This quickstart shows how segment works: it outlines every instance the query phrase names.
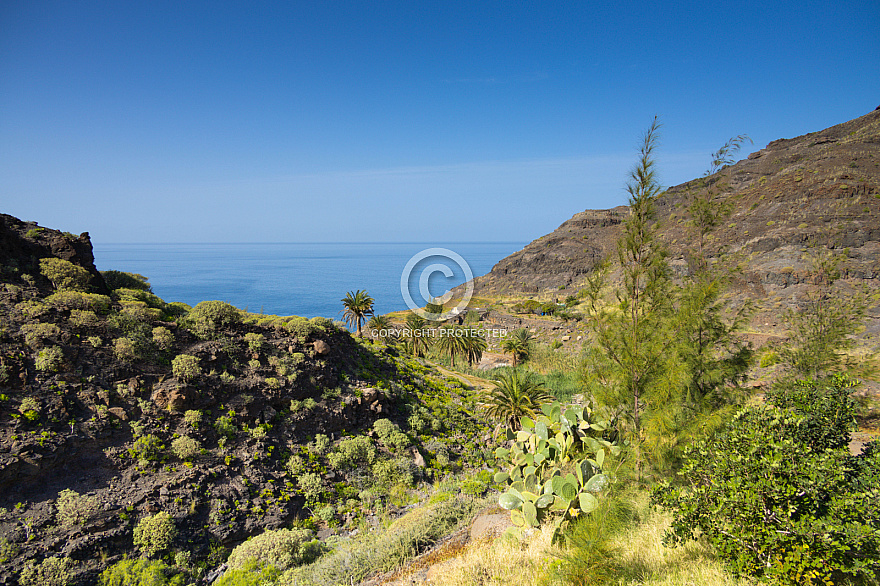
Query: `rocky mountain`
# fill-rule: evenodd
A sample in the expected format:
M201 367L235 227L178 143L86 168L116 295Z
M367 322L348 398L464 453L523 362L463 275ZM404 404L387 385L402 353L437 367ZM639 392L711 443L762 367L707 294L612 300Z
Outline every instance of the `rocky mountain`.
M718 200L730 206L730 216L707 238L707 252L711 260L734 255L743 268L733 287L739 294L763 301L767 312L757 318L764 321L776 302L784 304L810 278L805 253L820 247L843 253L848 257L843 266L846 277L876 290L880 285L880 108L857 119L791 139L780 139L713 175L669 188L656 202L657 219L675 271L687 274L697 240L686 209L699 190L713 189ZM628 207L621 206L608 210L588 210L578 213L551 233L498 262L489 274L475 279L476 294L490 296L498 294L546 298L576 292L586 276L600 260L614 256L622 222L627 218Z
M207 301L192 307L159 299L142 276L118 272L97 272L88 235L75 236L2 215L0 223L0 584L16 584L25 569L51 562L71 573L66 583L94 584L97 573L126 557L137 557L145 547L136 536L141 523L167 513L169 541L153 552L190 583L201 582L231 547L265 530L293 525L327 534L405 504L416 482L484 461L476 439L484 437L486 426L469 415L467 392L461 384L387 348L357 339L329 319L251 315L219 301Z

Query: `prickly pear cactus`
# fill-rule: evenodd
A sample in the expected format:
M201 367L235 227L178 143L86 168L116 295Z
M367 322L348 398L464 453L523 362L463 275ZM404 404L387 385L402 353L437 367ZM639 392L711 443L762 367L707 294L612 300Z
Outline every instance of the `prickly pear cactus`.
M579 406L562 408L558 402L541 406L543 414L534 419L523 417L521 421L523 429L515 433L508 431L509 448L501 447L494 451L500 467L493 479L498 483L507 483L507 487L499 499L499 505L510 511L516 534L526 527L538 527L548 514L558 515L556 522L557 536L568 521L595 509L598 504L597 497L610 486L610 479L604 467L607 455L618 456L620 447L598 437L607 427L607 423L593 419L589 408Z

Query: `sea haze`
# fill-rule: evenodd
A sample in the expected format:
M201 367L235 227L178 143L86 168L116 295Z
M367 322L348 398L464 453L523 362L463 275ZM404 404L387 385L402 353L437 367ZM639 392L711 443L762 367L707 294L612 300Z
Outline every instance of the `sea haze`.
M279 315L322 316L337 320L341 315L341 300L349 290L366 289L374 299L376 314L408 309L400 290L401 274L410 258L426 249L438 247L452 250L466 261L475 277L488 273L499 260L523 247L523 242L413 243L341 243L123 244L94 242L95 263L99 270L117 270L139 273L149 278L154 293L167 302L179 301L192 305L205 300L221 300L248 311ZM419 292L420 275L426 267L434 269L428 283L429 294L438 296L465 281L463 270L456 263L433 255L418 263L409 280L409 292L418 305L424 305ZM435 269L437 264L448 266L454 273L449 279Z

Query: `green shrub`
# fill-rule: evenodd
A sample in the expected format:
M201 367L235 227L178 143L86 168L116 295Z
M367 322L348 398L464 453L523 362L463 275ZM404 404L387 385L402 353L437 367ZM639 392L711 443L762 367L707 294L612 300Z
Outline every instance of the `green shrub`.
M61 525L67 527L87 522L98 509L98 501L96 497L82 495L70 489L65 489L60 492L56 504L56 518Z
M91 336L86 339L88 343L94 347L95 348L100 348L103 344L103 342L100 336Z
M52 257L39 260L41 274L52 282L53 288L80 291L86 291L89 285L91 274L85 269L68 261L59 258Z
M189 305L181 302L168 302L165 307L165 314L172 318L176 318L187 315L192 309Z
M203 339L207 339L215 337L219 329L235 325L241 321L241 315L238 309L227 303L220 301L204 301L197 304L186 316L186 321L189 328L195 335Z
M262 565L269 565L283 571L312 561L320 555L322 547L319 541L315 540L314 535L309 529L280 529L267 531L249 539L234 549L227 560L228 567L234 569L244 568L250 563L256 562Z
M112 291L119 289L133 289L151 292L151 286L148 278L140 274L128 272L112 270L100 271L108 288Z
M249 348L252 352L259 352L262 348L265 341L265 337L261 334L257 333L247 333L244 337L245 342L248 344Z
M197 410L187 410L184 414L184 421L194 429L198 429L201 423L202 419L202 413Z
M321 476L315 473L307 472L297 478L297 483L301 492L307 500L315 500L319 497L323 490L323 482Z
M94 328L101 324L97 315L94 311L73 309L70 313L69 322L73 327L88 328Z
M782 583L839 583L843 576L871 579L880 569L880 453L873 444L859 457L850 456L846 446L855 409L847 395L853 384L843 376L820 382L810 381L774 391L768 399L773 403L745 409L711 438L687 450L682 476L684 487L662 485L653 491L652 500L672 511L673 519L666 543L679 543L695 538L697 533L710 542L731 572L758 577Z
M168 350L172 348L175 340L174 336L168 328L161 326L153 328L152 333L152 339L154 344L161 350Z
M31 420L35 420L40 417L41 409L41 404L35 397L25 397L21 402L18 408L19 412Z
M124 362L135 362L140 356L139 349L133 340L127 337L119 337L114 342L114 354L116 358Z
M333 321L325 317L317 316L309 320L312 325L319 330L323 332L332 331L334 328Z
M41 563L37 564L31 562L23 569L19 578L19 583L23 586L68 586L74 584L74 563L70 558L64 557L50 557L44 559Z
M46 298L46 303L60 310L71 310L76 309L93 311L99 314L106 314L110 311L111 303L111 299L104 295L74 291L67 291L65 290L56 292Z
M231 418L225 415L219 417L214 424L215 429L218 435L229 437L233 436L237 430Z
M136 439L132 447L128 449L129 454L134 458L142 462L158 461L162 458L165 447L157 436L150 434L140 436Z
M301 341L305 341L311 335L320 331L319 326L302 317L294 316L284 325L287 330Z
M129 559L123 560L107 568L100 576L99 586L182 586L185 578L181 573L169 578L167 574L171 570L166 564L158 560L149 560L141 558L133 560Z
M35 360L35 368L40 371L45 372L57 372L63 363L64 357L61 348L54 346L39 350Z
M373 463L377 455L377 450L371 439L368 436L362 435L344 438L337 446L336 451L329 453L327 457L329 465L337 470L341 470L354 467L360 464L364 464L369 465Z
M328 435L322 434L316 434L314 441L310 447L312 451L316 454L321 455L325 454L331 445L331 441Z
M255 561L251 561L241 568L230 568L211 586L264 586L275 583L280 573L274 566L268 565L261 565Z
M192 381L201 375L201 369L199 365L199 359L193 355L182 354L175 357L172 361L172 372L177 379L184 382Z
M135 527L133 534L134 545L140 549L143 554L149 557L169 549L177 534L177 530L173 520L169 513L163 511L143 519Z
M33 349L37 349L43 346L45 340L56 337L60 335L60 330L55 324L47 323L29 323L21 326L19 332L25 336L25 343Z
M373 429L376 433L381 443L391 450L400 451L408 447L411 443L409 439L405 434L401 432L398 426L387 419L379 419L374 422Z
M375 462L372 466L371 470L374 480L376 486L385 492L393 486L398 484L408 487L412 487L414 482L416 466L412 461L403 459L386 459Z
M19 303L14 306L14 313L27 320L35 320L46 314L48 312L49 306L45 303L39 300L27 300Z
M173 453L181 460L190 460L201 452L201 445L198 440L195 439L188 436L182 436L173 440L171 445Z

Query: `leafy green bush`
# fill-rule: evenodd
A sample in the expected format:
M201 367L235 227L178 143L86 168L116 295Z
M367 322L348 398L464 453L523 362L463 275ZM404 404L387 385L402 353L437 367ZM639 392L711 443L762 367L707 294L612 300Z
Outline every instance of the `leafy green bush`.
M186 382L194 380L201 375L201 369L199 365L199 359L193 355L182 354L175 357L172 361L172 371L174 375L178 380Z
M74 309L95 311L98 314L105 314L110 311L111 303L111 299L104 295L74 291L61 290L54 293L46 298L46 303L60 310L70 310Z
M14 313L27 320L34 320L39 318L48 312L49 306L41 301L36 299L32 300L26 300L19 303L14 306Z
M181 573L169 578L167 574L170 569L166 564L158 560L149 560L141 558L133 560L129 559L123 560L109 567L101 574L99 582L100 586L182 586L184 582L184 577Z
M195 439L188 436L182 436L172 440L171 447L174 454L182 460L190 460L201 452L201 445L198 440Z
M161 326L153 328L152 333L152 339L154 344L161 350L168 350L172 348L175 340L174 336L168 328Z
M319 326L311 322L306 318L294 316L284 325L286 329L300 340L304 341L313 334L321 331Z
M265 586L269 584L274 584L278 578L280 572L274 566L268 565L261 565L255 561L251 561L241 568L229 568L217 581L213 583L213 586Z
M74 577L73 573L74 565L73 561L67 557L48 557L38 564L31 562L23 569L19 578L19 583L23 586L68 586L74 584Z
M21 402L18 408L19 412L31 421L38 419L41 412L41 404L35 397L25 397Z
M142 553L148 557L169 549L177 534L177 530L173 520L169 513L162 511L152 516L146 517L140 521L135 528L133 534L134 545L140 549Z
M114 354L119 361L128 362L135 362L140 356L140 352L138 347L134 341L127 337L119 337L114 342Z
M880 569L880 453L873 446L858 457L850 456L846 447L854 408L847 395L853 384L843 376L819 382L809 381L775 391L770 398L773 404L744 409L720 432L688 450L681 476L686 485L677 488L664 484L653 491L653 501L673 511L673 522L665 541L676 544L703 535L714 547L732 573L750 575L784 583L838 583L843 576L871 579Z
M265 340L265 336L261 334L257 333L247 333L244 337L245 342L248 344L249 348L252 352L259 352L262 348L264 344Z
M199 303L189 311L186 317L187 326L195 335L203 339L207 339L215 337L218 330L241 322L241 315L238 309L227 303L220 301L204 301Z
M74 309L70 311L69 322L72 326L82 328L92 328L96 327L100 324L100 320L95 312L90 310L84 310Z
M262 565L270 565L282 571L314 560L322 553L321 543L314 538L314 534L308 529L280 529L267 531L249 539L234 549L227 560L228 567L233 569L244 568L250 563L256 562Z
M374 422L373 429L378 436L380 442L391 450L400 451L408 447L411 443L409 439L404 433L400 431L399 427L388 419L379 419Z
M151 286L148 278L140 274L128 272L112 270L100 271L100 272L107 286L111 291L119 289L133 289L151 292Z
M325 332L330 331L335 328L333 321L325 317L317 316L309 320L311 324L321 331Z
M81 291L86 291L89 285L91 274L85 269L68 261L59 258L52 257L39 260L41 274L52 282L53 287L57 289L61 289Z
M55 324L47 323L29 323L21 326L19 332L25 336L25 343L33 349L37 349L43 346L45 340L56 337L60 335L60 330Z
M360 464L372 464L376 457L377 453L376 447L368 436L360 435L345 438L339 443L335 451L327 455L328 463L334 468L340 470L354 467Z
M401 485L409 488L413 486L416 471L417 467L412 461L398 458L399 459L388 459L380 460L374 463L371 469L375 484L381 491L388 491L392 486Z
M64 357L61 348L52 345L51 347L45 348L39 351L35 360L35 368L40 371L47 372L57 372L63 363Z
M202 413L197 410L187 410L184 414L184 421L194 429L198 429L201 423L202 419Z
M56 503L56 518L61 525L67 527L87 522L98 509L98 502L97 498L90 496L82 495L70 489L65 489L60 492Z
M315 473L308 472L301 475L297 478L297 483L301 492L306 499L311 501L317 499L323 491L323 482L321 476Z
M144 462L156 461L161 460L165 447L157 436L150 434L141 436L136 439L132 447L128 449L129 454L134 458Z
M233 436L237 430L231 418L225 415L219 417L214 424L215 429L218 435L229 437Z

